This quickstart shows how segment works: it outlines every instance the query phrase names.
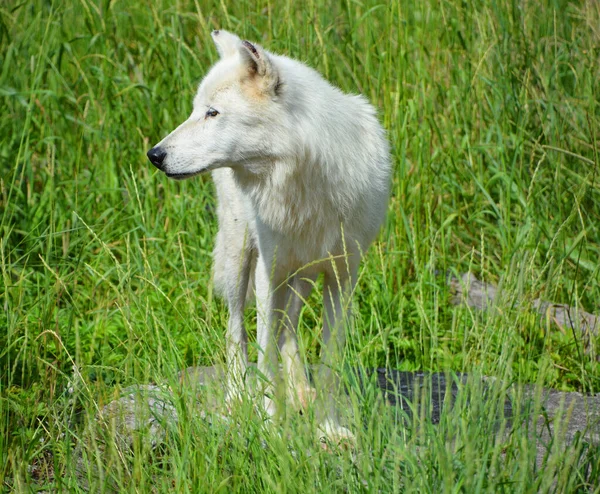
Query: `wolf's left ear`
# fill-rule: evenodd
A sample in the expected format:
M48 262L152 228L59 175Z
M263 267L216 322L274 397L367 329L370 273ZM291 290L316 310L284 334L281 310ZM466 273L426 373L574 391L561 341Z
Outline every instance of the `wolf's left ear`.
M244 65L251 80L258 86L259 90L265 93L275 95L280 87L280 81L278 72L267 52L263 50L260 46L252 44L248 41L244 40L239 48L242 62Z

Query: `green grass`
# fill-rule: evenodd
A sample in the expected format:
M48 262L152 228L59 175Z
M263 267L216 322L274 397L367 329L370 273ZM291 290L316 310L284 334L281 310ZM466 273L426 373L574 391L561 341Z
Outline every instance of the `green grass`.
M309 420L266 429L247 408L239 411L235 427L211 428L189 412L194 398L182 394L175 407L185 416L160 452L125 455L114 443L103 457L83 431L97 411L127 385L171 381L178 369L222 361L227 309L212 293L210 274L212 242L216 232L213 188L208 176L181 183L167 180L148 163L144 153L189 114L195 87L216 57L209 31L221 27L310 64L345 91L364 93L378 108L393 147L395 174L387 221L363 263L356 297L354 329L346 357L351 365L494 375L507 382L530 382L565 390L600 391L597 335L586 348L580 332L564 332L536 317L530 303L538 297L598 312L600 296L600 156L600 8L598 2L440 1L340 1L325 5L313 2L220 1L140 2L75 0L10 2L0 5L0 448L0 485L5 489L77 489L72 448L83 446L87 463L102 466L113 478L95 486L120 490L235 491L491 491L514 492L593 490L599 479L597 449L581 440L570 446L558 435L543 465L535 465L535 444L520 421L500 423L510 434L495 434L496 405L505 392L499 384L494 399L467 396L435 426L418 415L405 428L367 396L361 402L356 453L323 451L312 439ZM452 306L443 273L470 271L505 288L499 309L484 313ZM302 342L313 357L317 354L322 305L315 294L302 316Z

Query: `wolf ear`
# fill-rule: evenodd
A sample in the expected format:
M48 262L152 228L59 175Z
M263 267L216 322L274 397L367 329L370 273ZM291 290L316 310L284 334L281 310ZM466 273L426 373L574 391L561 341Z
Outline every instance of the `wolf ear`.
M221 30L214 30L211 34L214 43L221 58L226 58L235 55L240 47L241 41L239 37L227 31Z
M268 54L259 46L253 44L246 40L243 40L239 48L242 63L245 67L249 77L258 87L261 92L272 94L276 94L281 84L277 70Z

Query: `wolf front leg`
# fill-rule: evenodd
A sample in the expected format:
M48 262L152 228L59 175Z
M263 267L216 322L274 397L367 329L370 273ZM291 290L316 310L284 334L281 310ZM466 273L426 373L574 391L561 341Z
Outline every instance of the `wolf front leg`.
M229 313L229 317L226 338L227 384L227 394L226 399L229 407L235 401L239 400L243 392L248 363L247 346L247 334L244 324L244 311L254 252L250 249L241 249L240 256L235 256L226 263L226 295Z
M279 276L259 260L256 272L256 283L258 318L258 340L259 348L258 367L265 379L263 390L266 411L272 416L277 412L277 402L283 401L284 395L294 409L306 409L314 399L316 393L309 383L298 345L297 328L302 307L312 288L315 276L301 278L298 274L290 279L283 272ZM278 358L281 354L284 381L278 377ZM279 393L282 384L286 391Z
M339 373L343 371L343 361L346 331L351 311L351 298L357 277L359 257L358 253L352 256L348 256L345 263L336 263L333 270L325 272L324 283L324 305L325 309L323 335L322 362L318 375L317 383L319 398L322 402L320 422L320 437L337 443L346 441L355 442L354 433L339 424L339 408L343 391L339 377Z
M285 319L278 339L279 349L281 356L287 399L290 405L296 410L306 410L317 394L309 383L304 363L299 349L297 336L300 313L305 301L311 293L316 275L304 276L296 274L288 286Z
M257 309L257 322L258 368L260 375L257 381L259 391L264 397L264 408L270 417L275 416L277 411L275 391L277 386L276 379L278 366L277 361L277 343L275 327L279 325L285 306L285 290L274 282L275 276L271 271L270 263L266 262L263 255L259 255L255 273L255 285Z

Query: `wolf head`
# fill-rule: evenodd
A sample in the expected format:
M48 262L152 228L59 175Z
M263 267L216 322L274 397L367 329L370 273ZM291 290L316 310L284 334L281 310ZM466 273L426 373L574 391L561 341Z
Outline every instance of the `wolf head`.
M276 144L285 139L286 118L280 102L284 88L282 78L274 63L273 56L257 45L240 39L235 35L222 30L212 31L212 38L220 55L220 60L214 65L201 83L194 99L192 115L147 153L149 160L170 178L182 179L222 167L242 167L251 171L280 158L284 148Z

